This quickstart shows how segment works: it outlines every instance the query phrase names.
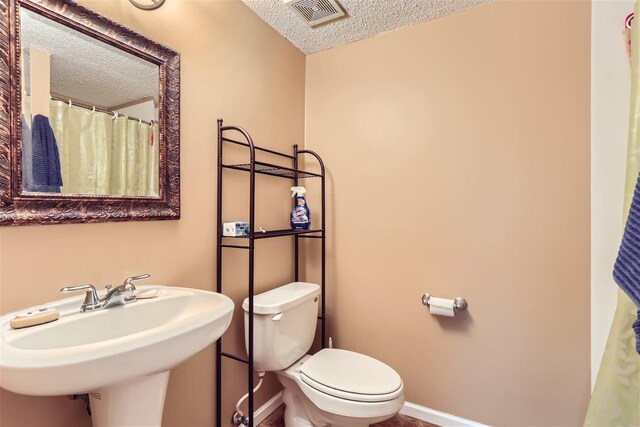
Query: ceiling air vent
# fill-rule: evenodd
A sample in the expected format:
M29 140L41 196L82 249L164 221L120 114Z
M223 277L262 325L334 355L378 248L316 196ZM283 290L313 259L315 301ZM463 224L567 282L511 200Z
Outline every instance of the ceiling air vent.
M311 27L339 18L345 15L345 13L335 0L285 0L284 3L291 9Z

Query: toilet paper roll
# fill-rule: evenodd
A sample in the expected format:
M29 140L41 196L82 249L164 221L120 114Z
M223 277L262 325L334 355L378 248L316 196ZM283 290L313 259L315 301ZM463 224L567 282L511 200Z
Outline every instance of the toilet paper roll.
M444 316L453 317L455 313L454 308L455 300L433 297L429 298L429 309L431 314Z

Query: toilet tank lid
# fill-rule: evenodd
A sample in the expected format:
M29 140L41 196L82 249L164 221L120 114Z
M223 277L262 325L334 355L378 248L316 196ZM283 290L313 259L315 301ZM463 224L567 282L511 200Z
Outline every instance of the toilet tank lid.
M274 314L282 312L313 298L320 294L320 286L316 284L304 282L294 282L254 296L254 314ZM249 299L245 298L242 306L245 311L249 312Z

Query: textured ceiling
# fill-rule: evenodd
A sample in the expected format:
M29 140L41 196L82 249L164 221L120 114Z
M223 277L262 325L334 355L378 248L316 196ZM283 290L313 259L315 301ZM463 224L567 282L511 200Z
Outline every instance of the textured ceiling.
M347 17L313 28L309 27L280 0L241 0L259 16L304 53L308 54L350 43L403 27L438 18L489 2L493 0L337 0L346 12Z
M22 48L34 47L51 54L51 92L82 101L89 104L107 108L151 97L157 100L159 88L159 71L158 66L36 14L23 8L21 12L21 38Z

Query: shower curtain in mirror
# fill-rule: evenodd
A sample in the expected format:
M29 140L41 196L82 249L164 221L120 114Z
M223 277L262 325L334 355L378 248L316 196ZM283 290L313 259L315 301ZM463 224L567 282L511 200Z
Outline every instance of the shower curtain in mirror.
M50 122L58 143L63 181L62 193L144 196L159 196L159 157L158 124L150 125L122 116L116 118L112 115L75 106L59 101L50 101Z
M607 343L585 420L585 426L640 426L640 357L635 348L635 334L632 325L637 317L637 307L622 290L618 289L617 306ZM640 15L637 2L634 10L636 18L633 22L631 35L632 65L631 104L627 158L624 206L625 224L640 169L640 28Z

